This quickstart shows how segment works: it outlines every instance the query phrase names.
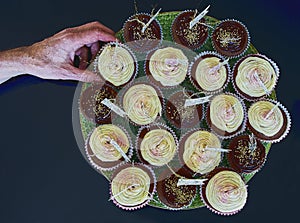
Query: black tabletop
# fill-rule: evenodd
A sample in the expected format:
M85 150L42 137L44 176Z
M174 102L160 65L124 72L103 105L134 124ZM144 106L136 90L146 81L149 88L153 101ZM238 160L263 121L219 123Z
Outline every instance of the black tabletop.
M246 206L239 214L229 217L219 217L205 208L189 211L170 212L149 207L133 212L127 212L120 209L108 200L109 185L106 179L93 170L81 155L74 136L72 124L72 104L77 82L71 81L48 81L26 75L11 79L0 86L0 115L1 119L0 162L0 222L7 223L21 222L28 223L77 223L102 222L113 223L122 221L131 223L188 222L248 222L269 220L275 222L290 221L297 218L298 203L300 198L298 191L300 171L299 157L300 153L300 108L299 37L300 5L298 1L260 0L245 1L233 0L220 1L196 0L187 1L175 0L137 0L138 10L149 12L155 4L164 11L191 9L202 9L211 4L210 15L219 19L234 18L244 23L249 29L252 43L262 53L274 60L280 68L281 74L277 89L278 99L288 108L292 115L293 126L289 136L283 141L272 146L265 166L249 183L249 196ZM62 29L97 20L116 31L120 29L127 18L134 13L133 0L109 1L92 0L88 1L63 1L11 0L0 3L1 50L32 44L54 34Z

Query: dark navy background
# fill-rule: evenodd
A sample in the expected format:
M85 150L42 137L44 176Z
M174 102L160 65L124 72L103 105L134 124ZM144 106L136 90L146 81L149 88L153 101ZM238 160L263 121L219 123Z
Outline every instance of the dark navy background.
M165 11L200 8L200 10L211 4L210 15L219 19L234 18L245 23L251 34L252 42L259 51L276 61L281 69L281 77L277 87L278 99L286 105L293 117L292 131L286 139L278 144L273 145L266 164L249 184L249 196L246 206L239 214L229 217L219 217L205 208L189 211L174 212L161 210L149 207L133 212L126 212L114 206L112 202L108 202L109 183L88 165L82 156L77 146L72 127L72 102L77 83L72 81L52 81L42 80L27 75L12 79L0 86L0 223L90 223L103 222L107 223L126 222L134 223L203 222L207 223L222 222L251 222L256 221L289 222L298 219L298 212L300 197L299 188L300 166L299 162L300 148L300 65L299 61L300 7L299 1L289 0L282 1L264 0L241 1L237 0L216 1L176 0L137 0L140 11L150 12L153 5L157 4ZM92 0L87 1L37 0L12 0L0 2L0 51L34 43L54 34L64 28L83 24L87 22L97 20L116 31L120 29L127 18L134 13L133 0L114 1Z

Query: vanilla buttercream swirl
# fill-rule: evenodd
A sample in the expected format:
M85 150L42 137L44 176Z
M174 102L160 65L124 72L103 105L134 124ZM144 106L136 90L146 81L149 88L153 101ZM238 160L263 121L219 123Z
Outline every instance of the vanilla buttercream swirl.
M175 140L173 136L169 131L162 129L155 129L148 132L147 132L142 141L140 147L142 157L148 162L152 165L157 166L161 166L166 164L172 160L175 154L177 146Z
M112 196L119 204L130 207L139 205L143 203L149 199L149 194L151 179L147 172L137 167L128 167L120 171L113 179L111 183L111 190Z
M222 94L217 96L212 99L210 106L210 119L213 125L217 127L219 129L225 131L229 133L232 133L238 130L238 128L242 125L244 118L244 110L241 102L235 96Z
M242 92L252 97L260 97L269 93L272 91L276 84L277 78L277 74L274 68L268 60L259 57L253 56L249 56L241 62L238 67L237 74L235 79L236 85Z
M188 70L188 59L181 50L171 47L167 47L165 48L156 50L151 56L149 60L149 70L154 79L159 82L164 86L175 86L183 82L187 74Z
M112 124L104 124L106 125L97 126L99 127L95 128L91 135L89 139L89 145L92 151L94 156L95 156L100 160L104 162L111 162L119 160L122 156L120 152L115 148L111 141L112 140L117 143L120 148L126 153L128 152L130 145L129 140L127 136L121 128Z
M129 88L126 92L123 98L123 107L126 113L131 120L135 123L139 125L146 125L154 122L158 115L161 115L162 109L161 101L160 100L155 89L152 86L144 84L138 84Z
M227 79L227 72L226 65L223 65L219 66L221 62L220 63L220 58L214 56L210 56L212 57L205 58L201 60L198 64L196 68L195 74L195 78L197 82L202 89L206 91L215 91L221 89L224 85Z
M249 108L248 113L249 122L252 127L257 131L263 134L268 137L271 137L277 134L281 129L284 123L283 116L283 115L279 107L272 103L268 101L260 101L255 103Z
M135 61L131 53L125 48L118 44L119 45L106 45L102 50L98 58L98 68L99 72L103 78L111 83L116 86L122 85L128 82L132 77L135 73L136 68Z
M189 168L195 172L203 174L207 173L213 170L217 166L218 166L221 160L221 152L217 151L209 150L205 150L205 148L221 148L221 144L218 138L213 134L209 132L205 131L196 131L188 137L184 143L183 159L185 163Z
M225 170L218 173L211 178L208 182L205 190L205 194L207 199L210 206L219 212L226 213L230 214L242 209L246 203L247 197L247 189L245 184L239 174L233 171Z

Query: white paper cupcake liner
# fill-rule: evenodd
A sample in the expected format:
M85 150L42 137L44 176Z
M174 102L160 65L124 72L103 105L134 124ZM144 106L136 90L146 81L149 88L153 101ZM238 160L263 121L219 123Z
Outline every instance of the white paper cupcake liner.
M133 163L131 164L124 164L119 166L114 172L112 176L112 181L113 179L117 173L121 171L121 170L131 166L135 166L141 168L143 171L143 168L147 169L148 173L150 173L150 178L152 177L151 182L150 182L153 186L153 188L151 192L149 192L150 197L147 200L140 204L135 206L126 206L119 203L118 202L116 199L112 198L113 196L111 188L111 182L110 185L109 194L112 199L111 199L116 206L124 210L131 211L140 209L146 206L152 200L154 195L156 192L156 186L157 180L156 182L156 177L153 170L148 166L141 163Z
M194 82L197 80L193 80L192 73L193 66L194 66L196 61L201 57L209 55L217 57L224 61L226 60L225 57L218 53L213 51L205 51L203 52L202 52L195 57L193 62L190 64L189 69L189 79L193 86L200 91L205 93L206 94L217 94L224 91L224 90L227 86L230 80L231 72L230 65L229 67L229 62L225 65L227 70L227 78L223 86L219 89L212 91L207 91L201 88L199 88L201 87Z
M103 79L103 81L107 82L111 85L118 89L123 87L127 84L133 81L137 75L139 71L139 68L136 55L133 52L127 45L117 42L110 42L106 44L99 50L99 52L92 63L93 67L93 71ZM135 66L135 70L132 76L129 81L119 86L116 86L112 83L104 78L99 71L98 67L98 63L99 57L104 49L106 47L110 45L111 46L118 46L123 48L127 50L132 57L134 61Z
M244 55L248 49L250 45L250 34L246 26L241 22L237 20L233 19L227 19L220 21L218 25L215 28L211 34L210 39L211 37L212 43L212 45L215 51L216 51L222 55L226 58L233 59L233 58L237 58ZM239 54L234 56L230 56L224 55L216 49L216 48L213 41L213 36L215 29L219 26L224 22L229 22L231 21L236 22L238 23L245 28L248 38L246 46L244 50Z
M246 55L240 59L234 64L231 74L231 79L232 85L235 91L239 96L248 101L254 101L268 97L272 94L273 91L276 87L279 80L280 75L280 71L279 68L275 62L267 57L267 56L260 54L249 54L247 55ZM274 68L276 76L277 77L275 83L273 87L269 92L269 93L259 97L252 97L243 92L242 94L241 91L236 84L235 80L235 76L234 74L236 70L242 61L251 56L258 57L267 60L271 65Z
M96 128L94 128L88 135L86 140L85 141L85 153L91 166L97 170L102 171L110 171L115 169L127 162L124 160L119 160L124 158L121 158L117 161L112 161L114 162L118 162L117 164L110 167L103 167L94 162L91 156L88 151L89 150L88 145L90 138L91 135ZM127 157L131 159L133 154L133 147L131 138L126 129L119 125L114 125L120 128L126 135L128 139L129 143L129 148L127 154L126 152ZM102 160L101 162L103 162ZM108 161L107 163L109 163Z
M207 107L205 112L206 116L206 121L212 132L218 136L220 138L224 140L226 139L230 139L244 132L246 128L247 120L248 118L245 104L241 98L235 94L230 92L225 92L222 94L229 95L233 96L236 98L241 102L243 108L244 116L243 121L241 125L236 132L232 133L231 133L228 135L227 136L219 134L212 126L214 124L209 124L208 118L209 114L208 113L208 109L210 106L210 104L213 99L213 97L210 101L208 106ZM220 130L221 131L225 132L226 131ZM214 96L214 97L218 96L218 95ZM216 126L215 128L217 128Z
M175 133L171 128L166 125L162 123L154 123L156 124L152 124L140 127L140 128L137 135L135 145L135 149L137 156L140 161L141 162L154 168L160 168L166 165L174 160L178 152L179 144L179 142ZM176 147L176 149L172 159L167 163L160 166L153 165L149 163L142 157L139 151L140 149L140 144L142 140L140 138L141 132L145 129L150 129L148 128L158 129L162 129L166 130L170 133L171 133L175 141ZM144 159L147 162L145 163L144 163Z
M258 139L263 142L270 143L277 143L284 139L288 134L291 128L291 118L290 114L284 105L277 101L272 99L268 99L264 98L265 99L255 100L253 104L260 101L267 101L273 103L274 105L277 103L279 103L278 106L283 114L283 116L286 115L286 125L285 129L283 133L280 137L276 139L272 139L272 137L270 137L270 139L263 138L258 135L257 133L253 132L253 133L256 137ZM251 126L249 122L248 120L248 125ZM248 128L250 132L251 131L252 133L252 130ZM252 106L251 104L250 108ZM248 110L247 113L248 115ZM261 134L263 133L258 133Z

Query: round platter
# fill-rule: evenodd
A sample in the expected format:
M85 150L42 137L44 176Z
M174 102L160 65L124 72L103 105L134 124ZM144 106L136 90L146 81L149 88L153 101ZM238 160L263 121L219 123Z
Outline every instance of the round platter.
M165 12L160 14L156 17L162 28L164 41L168 41L172 42L171 27L173 21L180 12ZM113 120L115 125L121 126L126 129L132 141L133 149L134 153L133 154L132 160L138 162L139 160L137 154L135 154L135 143L139 128L128 121L125 122L121 117L116 116ZM86 141L89 135L97 125L86 118L79 108L79 119L82 136L84 141ZM205 43L205 44L198 49L193 51L196 55L205 51L214 51L210 35ZM204 206L204 204L198 192L191 205L186 208L183 208L182 210L199 208ZM162 121L171 128L176 135L178 139L190 129L178 129L170 126L168 120L163 116ZM158 198L156 193L148 205L159 208L167 208ZM186 77L186 80L180 84L181 89L184 88L188 90L198 91L192 83ZM138 61L138 72L137 77L141 79L146 76L144 72L144 61ZM110 181L113 171L96 170ZM254 54L259 53L251 43L249 47L243 56L250 54ZM203 129L210 130L206 122L205 116L199 123L197 127ZM215 25L218 24L218 20L209 16L205 16L207 24L211 24ZM90 84L85 83L81 85L81 92L75 100L78 102L84 90L88 88ZM242 176L246 184L254 175L254 173L247 174L243 173ZM231 82L230 82L224 90L226 92L236 93ZM231 70L234 65L242 56L228 60ZM271 147L271 143L263 142L267 155ZM220 166L224 167L228 167L228 163L224 155ZM124 43L123 34L123 30L121 30L117 33L117 37ZM230 142L230 140L223 139L222 142L222 146L226 147ZM267 98L276 99L275 91L273 90L271 94ZM176 166L179 162L179 159L174 159L170 165ZM159 168L153 170L157 176L162 170ZM82 153L88 161L85 151L85 148L80 148ZM248 108L252 102L244 100L246 107ZM163 90L164 96L170 93L170 89ZM88 69L94 70L94 68L92 64ZM121 89L115 88L117 92L123 91ZM209 29L209 34L211 35L213 29ZM250 134L250 132L244 132L244 134ZM171 89L173 92L177 89ZM147 78L145 81L149 81Z

